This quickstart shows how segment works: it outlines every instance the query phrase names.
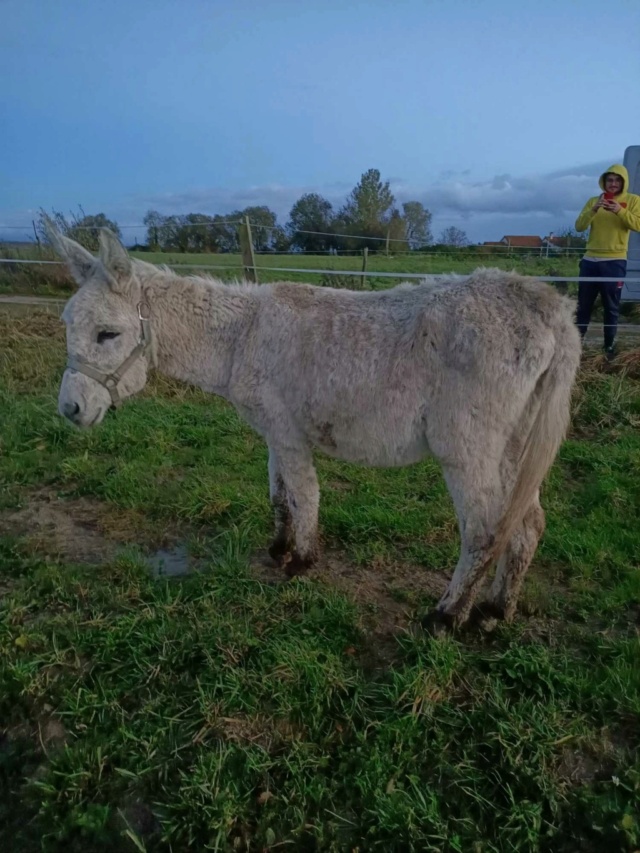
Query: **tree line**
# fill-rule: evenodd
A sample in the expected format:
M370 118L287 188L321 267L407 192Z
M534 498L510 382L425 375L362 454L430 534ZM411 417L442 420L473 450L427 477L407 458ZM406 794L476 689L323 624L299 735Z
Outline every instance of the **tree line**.
M239 224L248 217L251 224L254 249L258 252L295 252L324 253L362 250L404 252L412 250L433 251L463 250L470 245L466 233L455 227L446 228L435 242L431 230L432 214L420 201L410 201L398 204L387 181L383 181L377 168L363 173L341 207L334 209L331 202L318 193L305 193L294 203L285 226L278 224L276 213L267 206L251 206L225 214L190 213L185 215L166 215L150 209L143 219L147 232L147 245L135 247L152 251L192 253L209 252L240 253ZM103 214L87 215L81 208L68 219L60 211L51 213L60 231L91 250L97 250L100 227L108 227L121 237L119 226ZM570 247L584 245L584 238L568 228L557 234L559 245ZM44 237L43 214L41 210L36 230Z
M266 206L251 206L225 214L190 213L185 215L166 215L150 209L143 219L147 232L146 248L152 251L179 252L240 252L238 224L248 216L251 224L254 249L258 252L329 252L368 249L372 251L390 249L393 253L432 246L431 213L420 201L408 201L399 206L390 188L389 181L382 181L379 170L370 169L364 173L341 207L334 209L331 202L318 193L305 193L294 203L285 226L278 223L276 213ZM80 214L72 214L69 219L59 212L50 213L61 231L90 249L97 248L100 227L109 227L120 236L119 225L102 214L87 216L80 207ZM454 246L466 245L467 241L465 233L450 227L441 236L441 242ZM37 229L42 236L44 211L40 211Z
M254 248L259 252L271 251L280 252L297 251L326 253L335 250L384 249L388 243L392 250L403 251L428 245L432 242L430 212L418 201L405 202L400 209L387 181L382 181L379 170L371 169L362 175L360 180L349 194L343 206L335 210L331 202L318 193L306 193L293 204L285 226L278 224L276 214L266 206L252 206L222 215L192 214L167 216L153 210L147 212L143 222L147 228L147 243L150 249L187 252L238 252L240 248L237 224L248 216L251 223Z

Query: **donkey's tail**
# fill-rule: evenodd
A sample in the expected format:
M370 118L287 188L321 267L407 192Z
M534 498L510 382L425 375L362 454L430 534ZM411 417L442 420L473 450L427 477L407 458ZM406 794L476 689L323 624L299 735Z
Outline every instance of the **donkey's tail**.
M533 501L555 458L569 426L571 395L580 359L581 346L578 332L568 311L562 313L562 305L558 324L555 330L555 350L548 368L541 374L525 409L522 425L526 433L529 424L528 435L521 455L518 473L506 511L497 528L492 549L494 561L502 554Z

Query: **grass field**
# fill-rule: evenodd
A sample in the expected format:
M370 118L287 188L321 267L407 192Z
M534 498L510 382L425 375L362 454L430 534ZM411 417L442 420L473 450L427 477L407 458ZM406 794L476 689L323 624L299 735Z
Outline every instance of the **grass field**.
M543 491L548 527L528 579L518 620L488 636L470 633L457 639L431 641L415 629L415 617L436 601L457 558L457 535L452 506L434 462L392 471L362 469L318 457L324 563L308 577L285 583L263 554L270 530L265 447L224 402L157 377L145 393L92 432L73 431L56 413L56 396L65 358L62 326L48 314L21 320L0 315L0 849L9 853L44 851L455 851L459 853L610 853L640 849L640 352L628 352L608 368L599 356L585 358L575 397L572 431ZM188 571L178 578L151 569L149 559L161 549L188 553Z
M557 274L576 275L577 259L568 257L540 258L530 254L512 257L483 255L479 253L466 257L448 255L412 253L386 256L381 254L370 254L367 260L367 279L375 279L375 272L393 273L430 274L448 272L469 273L478 266L496 266L507 269L517 268L532 274ZM362 271L363 260L360 255L344 255L340 256L295 254L286 255L258 254L256 258L256 266L265 268L259 272L266 281L282 277L282 273L271 273L267 270L274 267L288 268ZM217 273L237 275L243 264L239 255L222 255L147 253L133 253L135 257L159 264L210 264L220 268ZM322 276L315 276L312 280L306 272L303 279L318 283ZM357 286L359 278L349 277L350 286ZM388 287L394 280L378 279ZM557 271L547 273L546 269Z
M469 273L479 266L495 266L506 269L515 269L529 275L577 275L578 260L574 257L539 258L531 255L515 257L477 255L463 258L453 255L410 254L387 257L383 254L370 255L368 259L366 286L377 288L393 286L399 279L374 276L376 272L432 274L453 272ZM271 268L341 270L361 272L363 260L361 256L297 255L281 255L265 254L256 256L256 266L266 268L259 270L259 279L264 282L284 279L329 285L356 288L363 284L359 276L338 276L303 273L269 272ZM74 286L62 268L54 267L1 265L0 270L0 293L20 293L49 296L70 293ZM133 256L151 263L173 265L203 265L210 268L212 274L224 280L236 279L242 276L242 260L240 255L224 254L196 254L131 252ZM39 258L36 247L12 252L11 257ZM181 274L189 274L189 269L178 269Z

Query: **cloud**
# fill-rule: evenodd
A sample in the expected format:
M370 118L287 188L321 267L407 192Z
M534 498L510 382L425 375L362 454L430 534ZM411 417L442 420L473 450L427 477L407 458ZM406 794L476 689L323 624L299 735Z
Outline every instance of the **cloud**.
M452 225L462 228L473 242L496 240L509 233L544 235L564 227L572 227L576 217L588 198L599 192L597 179L613 161L601 161L557 170L540 175L518 176L499 174L480 180L471 180L469 169L457 171L449 170L441 173L433 184L427 187L412 186L407 183L401 183L393 189L400 204L411 199L421 201L432 213L432 231L436 237L445 228Z
M504 173L481 181L473 181L452 175L443 176L429 188L413 189L413 197L425 204L435 216L456 214L471 217L489 214L515 214L520 215L543 214L557 217L576 216L588 198L598 192L597 177L611 164L607 162L574 167L536 176L514 176ZM402 187L402 195L412 192L406 187Z
M443 171L431 185L417 185L396 175L389 181L399 206L409 200L420 200L432 213L432 230L436 236L449 225L461 227L472 241L499 239L504 233L543 234L574 223L577 214L588 198L598 192L597 178L613 161L602 161L560 169L540 175L518 176L500 174L472 181L469 168ZM110 204L106 200L100 209L124 226L141 223L147 210L155 209L164 214L183 214L194 212L223 215L252 205L266 205L276 213L281 224L286 222L292 205L305 193L316 192L328 199L336 210L343 204L353 185L344 181L319 185L299 185L269 184L237 188L203 187L173 192L130 196ZM0 240L27 239L32 232L30 224L34 210L0 212L0 223L24 226L20 229L0 229ZM128 244L146 239L144 227L122 229Z
M543 214L558 217L575 216L588 197L597 193L597 178L609 163L595 163L584 166L578 166L538 176L516 176L501 174L479 181L469 180L469 170L443 172L435 182L428 186L418 186L394 176L389 183L399 203L411 200L421 201L432 213L434 217L463 217L468 220L488 214L519 215ZM291 207L300 196L308 192L319 192L337 208L341 205L352 187L344 182L318 186L293 186L274 184L237 189L203 188L174 193L156 194L135 198L137 205L156 208L163 213L186 213L194 211L209 213L226 213L252 205L267 205L277 213L280 222L286 221Z
M572 176L579 177L598 178L607 168L613 164L613 160L599 161L589 164L584 164L557 170L546 175L551 178Z
M285 222L294 203L305 193L317 192L324 196L336 207L341 206L352 187L345 183L338 182L321 186L295 186L276 184L270 184L237 189L211 188L202 188L173 193L153 194L138 197L134 200L146 210L152 207L162 213L186 214L192 212L199 212L211 214L224 214L250 206L266 205L276 213L280 222Z

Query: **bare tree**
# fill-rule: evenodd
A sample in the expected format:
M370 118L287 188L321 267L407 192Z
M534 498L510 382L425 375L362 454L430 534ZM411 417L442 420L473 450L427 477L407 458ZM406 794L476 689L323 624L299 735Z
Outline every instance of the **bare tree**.
M440 236L439 243L450 247L459 248L469 245L469 241L465 232L455 226L451 226L445 229L444 229Z
M79 213L71 212L68 220L62 212L53 210L49 215L41 208L37 218L36 230L39 237L44 243L48 243L48 238L44 225L45 216L51 218L61 233L79 243L90 251L97 251L99 244L99 234L101 229L108 228L121 239L122 235L118 225L115 221L108 219L104 213L87 215L82 208L79 204Z

